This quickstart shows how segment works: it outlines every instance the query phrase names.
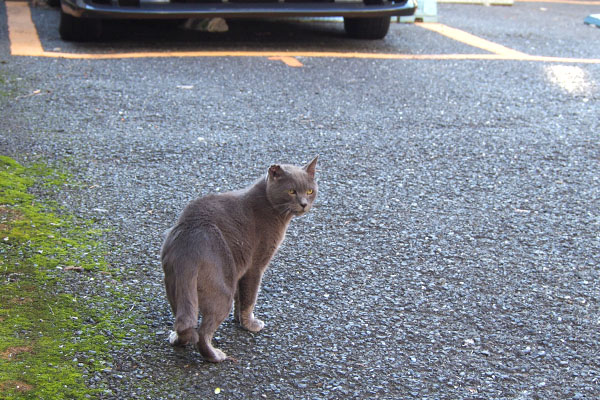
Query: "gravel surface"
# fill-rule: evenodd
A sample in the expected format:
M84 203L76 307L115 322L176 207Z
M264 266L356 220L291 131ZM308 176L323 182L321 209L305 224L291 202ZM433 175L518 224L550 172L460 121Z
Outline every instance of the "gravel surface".
M568 65L584 74L585 84L569 92L550 80L553 64L506 61L412 61L303 58L304 68L292 68L265 58L82 60L10 58L3 27L0 69L6 96L2 97L0 152L24 161L36 158L67 162L85 187L61 194L61 203L70 211L110 229L103 238L110 251L107 256L131 307L127 315L135 319L127 339L115 344L113 369L87 377L91 385L105 388L104 398L294 398L547 399L600 397L600 298L599 65ZM162 273L158 257L162 232L169 227L187 202L199 195L247 186L273 162L302 163L320 154L318 178L320 195L308 216L293 220L286 239L265 277L255 313L267 323L260 334L251 334L227 319L215 335L219 347L240 361L209 365L192 349L177 351L166 344L172 318L162 287ZM542 17L524 12L540 6L520 3L509 9L440 5L442 21L512 47L503 39L517 28L498 23L499 13L508 18L518 12L525 31ZM381 47L399 52L439 53L427 45L444 46L444 53L465 52L465 46L413 26L395 26ZM563 32L567 45L531 35L530 40L547 55L559 55L568 45L582 58L598 39L600 31L583 26L587 40L548 20L551 38ZM102 293L110 278L97 275L94 281L73 281L68 290ZM37 9L39 32L51 31L56 11ZM322 31L336 31L340 25L327 24L316 31L294 33L305 43ZM263 39L265 47L284 48L294 39ZM364 42L346 41L344 50L363 50ZM324 48L334 47L338 40L323 33ZM133 46L134 42L108 42L109 47ZM257 50L261 44L255 37L245 45ZM233 46L217 39L209 47ZM545 5L557 14L566 6ZM513 48L535 54L525 46Z

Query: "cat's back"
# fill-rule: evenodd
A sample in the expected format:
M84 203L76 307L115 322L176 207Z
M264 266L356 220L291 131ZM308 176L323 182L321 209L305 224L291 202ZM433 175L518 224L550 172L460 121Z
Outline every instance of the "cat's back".
M243 201L243 197L240 192L225 192L227 193L211 194L196 199L192 201L186 206L181 215L178 222L190 226L198 226L209 225L221 228L225 228L229 225L247 224L248 217L246 208Z
M246 252L249 246L254 246L255 226L243 197L239 192L229 192L220 194L212 194L193 200L186 206L174 227L170 230L163 246L163 259L176 259L184 254L191 253L197 255L207 246L225 249L232 256L236 263L241 265L247 262ZM174 254L178 257L168 257L167 254Z

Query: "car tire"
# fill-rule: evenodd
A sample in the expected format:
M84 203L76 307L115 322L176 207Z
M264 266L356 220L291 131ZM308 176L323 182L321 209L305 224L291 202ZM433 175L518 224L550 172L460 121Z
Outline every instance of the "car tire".
M389 31L390 23L391 18L387 16L385 17L357 18L344 17L344 27L347 34L352 38L372 40L383 39ZM366 6L373 5L380 5L384 3L384 0L362 0Z
M372 40L383 39L389 31L390 23L390 19L389 15L384 17L360 18L352 18L344 17L344 27L346 32L351 38Z
M100 19L84 18L78 18L68 14L61 10L60 14L59 33L62 40L69 41L83 42L96 40L100 38L102 33L102 23Z

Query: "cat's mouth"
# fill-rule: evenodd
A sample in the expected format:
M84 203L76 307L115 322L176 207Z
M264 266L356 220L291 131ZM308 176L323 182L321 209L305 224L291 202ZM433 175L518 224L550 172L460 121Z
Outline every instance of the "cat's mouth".
M308 205L304 207L300 205L291 205L287 204L284 208L280 208L280 212L285 215L290 215L296 217L301 216L305 214L309 211L311 207Z
M291 212L294 216L301 216L305 214L309 211L310 207L304 207L306 208L299 207L298 208L292 209Z

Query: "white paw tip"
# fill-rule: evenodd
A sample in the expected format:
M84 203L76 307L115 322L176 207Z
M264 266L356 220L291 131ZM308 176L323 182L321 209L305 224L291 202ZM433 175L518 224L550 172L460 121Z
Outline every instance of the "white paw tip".
M173 345L175 344L178 339L178 335L176 331L170 331L169 337L168 339L170 344Z

